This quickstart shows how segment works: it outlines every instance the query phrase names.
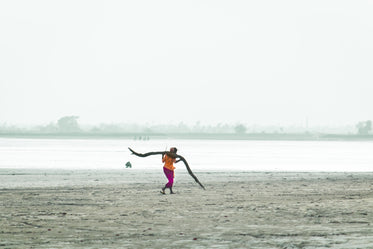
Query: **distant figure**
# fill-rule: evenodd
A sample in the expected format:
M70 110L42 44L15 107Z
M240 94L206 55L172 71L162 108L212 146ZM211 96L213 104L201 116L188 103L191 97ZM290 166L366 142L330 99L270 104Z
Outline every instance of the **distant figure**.
M173 190L172 189L174 176L174 172L175 166L174 168L173 163L176 163L180 161L181 160L176 161L176 156L177 148L173 147L171 149L170 147L170 152L166 152L163 156L162 154L162 161L164 164L163 170L168 180L168 183L162 188L161 193L164 194L165 194L165 189L168 188L170 189L170 194L174 194Z
M132 166L130 162L129 161L125 164L126 166L126 168L132 168Z

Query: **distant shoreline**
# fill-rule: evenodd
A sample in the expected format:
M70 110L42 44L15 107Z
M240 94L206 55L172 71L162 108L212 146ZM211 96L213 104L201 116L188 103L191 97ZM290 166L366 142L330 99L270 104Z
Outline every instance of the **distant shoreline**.
M263 133L247 133L243 134L227 133L167 133L169 134L161 133L95 133L84 132L80 133L0 133L0 138L23 138L56 139L125 139L142 140L165 139L190 139L213 140L263 140L286 141L373 141L373 135L342 134L314 134L310 133L296 134Z

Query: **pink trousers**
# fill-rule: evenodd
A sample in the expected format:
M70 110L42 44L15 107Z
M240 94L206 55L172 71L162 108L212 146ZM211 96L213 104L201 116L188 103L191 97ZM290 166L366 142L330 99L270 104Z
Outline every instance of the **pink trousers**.
M164 167L163 169L164 173L166 176L168 180L168 182L165 187L167 188L171 188L173 186L174 176L174 171L168 169Z

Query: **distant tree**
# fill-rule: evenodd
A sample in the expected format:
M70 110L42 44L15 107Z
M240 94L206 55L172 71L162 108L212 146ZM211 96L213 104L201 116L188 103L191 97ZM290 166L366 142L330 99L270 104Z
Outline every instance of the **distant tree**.
M241 124L239 124L235 126L234 129L237 134L242 134L246 133L247 128L245 128L247 127Z
M370 120L366 121L362 121L357 124L356 127L358 130L358 134L361 135L368 135L369 133L372 129L372 121Z
M58 128L55 123L50 123L47 125L42 127L41 130L43 132L51 132L51 133L59 131L58 130Z
M80 117L76 116L67 116L60 118L57 123L57 124L59 131L64 132L79 132L80 130L80 128L77 119Z

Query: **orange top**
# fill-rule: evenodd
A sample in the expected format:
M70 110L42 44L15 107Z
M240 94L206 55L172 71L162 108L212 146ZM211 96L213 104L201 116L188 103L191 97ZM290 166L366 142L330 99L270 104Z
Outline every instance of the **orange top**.
M173 165L174 162L176 162L176 159L174 158L172 158L168 156L167 155L166 153L162 159L162 162L166 163L164 165L165 169L166 168L173 171L176 168Z

